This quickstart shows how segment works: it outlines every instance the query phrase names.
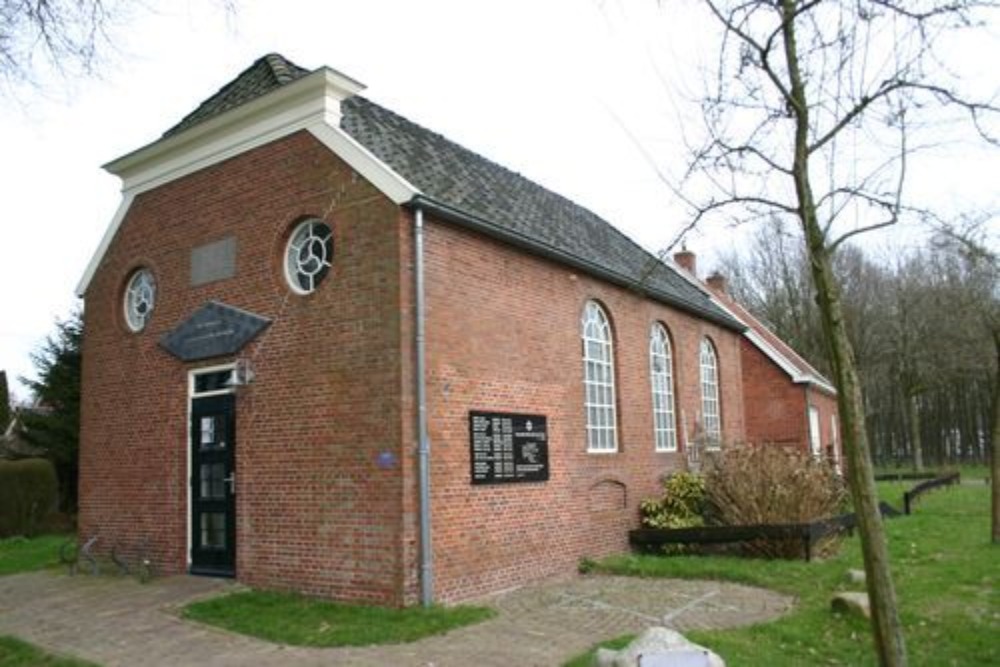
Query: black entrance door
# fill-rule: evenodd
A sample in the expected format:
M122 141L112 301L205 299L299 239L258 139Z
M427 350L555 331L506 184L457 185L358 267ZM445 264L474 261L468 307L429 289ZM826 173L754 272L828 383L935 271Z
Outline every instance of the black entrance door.
M235 396L231 394L192 399L191 444L191 546L191 573L232 576L235 572Z

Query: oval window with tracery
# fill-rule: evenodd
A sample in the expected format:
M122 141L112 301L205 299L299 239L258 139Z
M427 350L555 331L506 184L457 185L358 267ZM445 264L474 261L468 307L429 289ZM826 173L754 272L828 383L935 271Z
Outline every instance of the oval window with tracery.
M124 310L126 322L131 331L138 332L144 329L155 307L156 289L156 283L151 271L145 268L140 268L133 273L127 284L124 300Z
M285 256L285 265L286 277L291 287L298 293L305 294L312 293L325 278L332 264L333 244L332 231L326 223L316 219L310 219L297 226L290 237Z

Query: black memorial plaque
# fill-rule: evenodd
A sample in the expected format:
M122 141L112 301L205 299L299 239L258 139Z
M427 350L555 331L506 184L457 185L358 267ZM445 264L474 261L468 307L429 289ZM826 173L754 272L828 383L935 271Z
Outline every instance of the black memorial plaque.
M190 317L160 339L160 345L176 357L184 361L191 361L235 354L270 324L270 319L218 302L208 302L193 313Z
M545 416L489 412L469 411L471 469L472 484L489 484L546 481L549 479L547 425Z

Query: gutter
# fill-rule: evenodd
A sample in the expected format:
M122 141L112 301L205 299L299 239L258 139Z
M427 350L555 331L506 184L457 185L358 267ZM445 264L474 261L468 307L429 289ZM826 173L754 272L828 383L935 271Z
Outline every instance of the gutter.
M424 236L423 209L416 207L414 217L414 245L415 301L415 364L417 411L418 457L419 513L420 550L419 555L421 604L425 607L432 606L434 599L434 584L433 551L431 539L430 460L430 442L428 432L426 380L425 335L424 255Z
M617 285L631 289L646 297L713 322L728 329L741 333L746 330L745 325L738 321L678 300L651 288L634 279L514 231L497 225L485 219L472 215L448 205L418 194L407 205L419 211L424 210L449 221L554 261L574 268Z

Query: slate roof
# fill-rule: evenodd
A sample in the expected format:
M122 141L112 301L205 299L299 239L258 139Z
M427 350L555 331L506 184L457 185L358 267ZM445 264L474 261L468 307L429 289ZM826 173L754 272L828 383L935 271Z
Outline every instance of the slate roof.
M341 102L341 128L422 193L421 201L438 206L458 218L473 220L500 236L562 259L595 273L641 289L653 297L742 332L745 326L716 305L706 293L594 213L514 172L495 163L360 96L353 96ZM165 134L166 138L311 73L279 55L270 53L257 61Z
M170 137L206 120L264 95L311 72L292 63L279 54L271 53L259 59L178 123L164 133L162 137Z

